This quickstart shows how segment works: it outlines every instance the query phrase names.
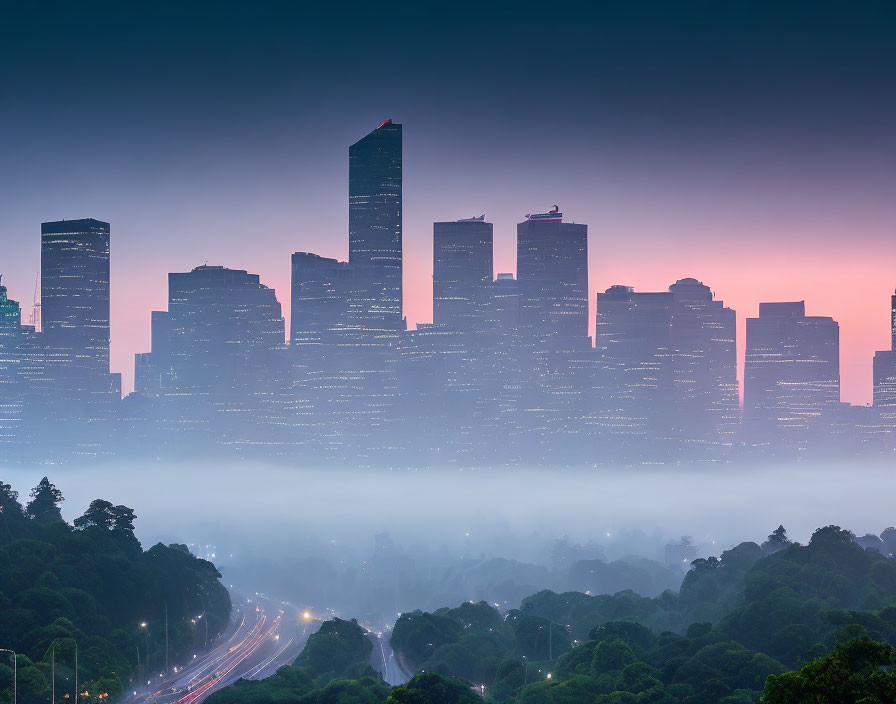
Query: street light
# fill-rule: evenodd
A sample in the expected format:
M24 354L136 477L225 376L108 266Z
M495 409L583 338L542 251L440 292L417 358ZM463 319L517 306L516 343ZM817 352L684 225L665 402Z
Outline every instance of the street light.
M51 643L51 704L55 704L55 646L58 639L54 639ZM74 700L76 704L78 703L78 649L77 642L73 637L72 640L74 647L74 675L75 695ZM66 698L69 696L66 693Z
M148 629L147 627L148 625L146 621L144 621L139 624L141 628L146 631L145 636L145 641L146 647L145 651L146 661L146 669L144 674L149 672L150 667L149 654Z
M0 648L0 652L7 652L12 654L14 667L14 691L13 704L17 704L17 654L13 650L4 648Z

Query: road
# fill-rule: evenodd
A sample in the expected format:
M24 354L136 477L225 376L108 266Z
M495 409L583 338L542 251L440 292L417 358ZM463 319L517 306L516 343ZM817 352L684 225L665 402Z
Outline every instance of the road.
M158 674L124 700L128 704L201 704L209 695L241 679L262 679L271 675L281 666L292 662L302 650L309 635L319 628L319 620L304 618L300 610L286 602L276 602L261 595L255 595L249 598L232 591L233 608L230 623L224 634L205 652L196 653L186 665L173 667L170 673Z
M391 625L381 629L369 624L361 624L368 632L368 638L373 646L370 661L371 666L381 675L384 681L393 686L401 685L407 682L409 678L398 665L393 651L390 644L391 630Z

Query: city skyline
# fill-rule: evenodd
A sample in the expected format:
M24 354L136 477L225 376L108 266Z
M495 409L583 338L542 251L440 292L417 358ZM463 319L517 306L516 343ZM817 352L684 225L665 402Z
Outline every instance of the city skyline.
M515 229L523 214L559 205L568 219L590 224L589 322L597 293L614 284L659 291L683 276L701 279L738 312L738 341L742 360L746 318L757 315L759 301L806 300L809 315L830 315L841 323L843 399L870 402L872 352L887 348L885 300L895 285L886 263L896 258L893 162L894 51L888 23L878 9L815 2L811 13L787 6L768 13L748 5L673 7L663 2L640 8L571 3L555 14L537 16L455 3L435 22L400 4L341 13L332 8L282 10L264 3L249 14L236 2L216 3L212 9L142 8L136 23L129 8L101 2L86 8L56 7L52 24L37 8L7 2L0 9L0 95L6 128L0 136L0 201L4 283L28 310L39 265L39 222L91 216L112 223L112 365L130 389L132 354L148 348L150 311L165 305L165 274L210 262L258 273L289 312L289 255L302 250L348 260L347 147L388 117L405 124L403 228L405 307L410 323L431 321L431 224L486 213L494 226L496 272L515 271ZM101 47L76 40L98 31L106 38ZM456 52L457 36L464 36L466 51Z
M890 491L896 476L896 5L892 0L785 2L754 0L561 0L550 5L488 0L305 3L292 0L0 0L0 640L0 704L542 703L896 701L896 528Z
M189 456L208 452L292 462L309 460L385 467L395 462L523 464L731 462L754 458L876 455L891 452L893 349L896 339L896 294L890 300L891 350L874 353L874 408L841 403L840 327L832 317L807 315L805 300L759 302L759 316L746 319L743 411L738 407L737 313L696 277L682 277L658 293L616 283L596 295L591 336L588 224L565 221L557 203L546 212L527 213L516 228L516 275L494 270L494 225L482 215L432 223L433 321L407 329L402 297L403 163L402 125L387 119L349 147L349 260L343 261L300 250L291 255L290 301L293 315L288 327L279 300L258 274L207 262L186 272L169 272L167 309L152 311L149 349L134 355L135 391L120 402L121 375L110 372L111 224L91 218L42 223L39 325L21 325L19 304L2 292L0 379L10 389L0 424L13 457L63 461L80 456ZM51 443L34 442L46 423L66 422Z
M893 329L887 326L891 311L884 301L885 297L880 297L870 308L865 300L861 301L866 314L860 318L861 328L872 342L850 339L849 333L850 325L846 324L846 333L841 335L841 400L861 406L873 401L873 358L876 351L889 348ZM740 291L740 300L748 298L747 311L754 309L755 313L745 313L743 305L732 304L737 320L737 354L739 394L743 402L744 368L746 353L746 319L757 316L759 308L763 303L792 300L805 300L809 313L824 315L843 306L832 305L838 298L831 300L831 308L823 309L817 302L802 295L795 285L772 285L769 289L761 284L756 288L784 293L790 291L791 295L780 295L774 300L750 299L748 282L734 289ZM125 341L121 339L125 335L116 336L115 309L123 307L120 301L116 306L116 288L114 284L115 258L113 254L111 261L113 284L111 288L111 297L113 313L111 326L112 372L121 374L123 395L133 390L133 355L138 354L143 350L132 346L142 344L144 349L150 345L150 311L146 311L145 330ZM640 286L627 281L602 284L593 282L593 271L598 268L589 256L589 275L592 280L589 286L588 309L588 327L592 342L595 334L594 319L596 297L611 286L632 286L636 291L663 290L680 278L693 276L688 272L671 273L665 282L662 273L651 273L648 279L643 273L633 280L659 281L655 286ZM431 283L428 288L406 293L403 302L403 311L408 320L408 327L412 329L419 324L433 323L433 296ZM282 291L289 291L289 267L287 263L286 285L276 286L267 283L270 279L279 280L280 274L268 277L256 271L264 284L275 291L278 300L282 307L289 332L292 316L290 296ZM495 252L494 275L506 273L516 276L516 265L503 257L506 264L502 265L498 260L499 249L496 242ZM32 309L29 297L10 293L9 297L21 305L23 324L28 324ZM251 271L251 267L242 266L239 262L217 262L213 259L209 259L204 263ZM418 282L422 274L405 264L405 277ZM119 327L126 328L133 333L140 319L134 315L125 326L119 318ZM727 296L716 287L710 278L708 284L719 297L727 301L739 300ZM7 280L22 279L22 272L12 271L4 272ZM325 247L317 256L325 256L336 248ZM844 328L843 320L835 314L830 314L835 319ZM162 280L173 272L159 272ZM188 271L201 263L195 263L184 267ZM489 222L497 231L508 227L495 227L497 223ZM874 288L882 288L886 282L881 282ZM141 340L146 337L145 344L130 340ZM866 354L866 345L872 345L875 349L868 349ZM705 282L706 277L694 276ZM432 258L427 269L432 270ZM589 235L589 246L594 245ZM126 357L131 364L122 362ZM430 231L430 248L432 244L432 235ZM288 261L292 253L285 256ZM120 236L116 229L116 238ZM824 297L820 300L830 300Z

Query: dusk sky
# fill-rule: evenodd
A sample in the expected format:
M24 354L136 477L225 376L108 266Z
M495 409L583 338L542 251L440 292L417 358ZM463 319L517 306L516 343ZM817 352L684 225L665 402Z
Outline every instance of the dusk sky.
M432 222L484 214L495 226L497 272L515 269L515 225L527 214L559 205L566 219L589 224L591 330L596 292L618 283L658 291L682 277L698 277L738 313L741 349L744 317L757 315L759 301L805 299L809 315L832 315L841 325L843 401L870 402L872 353L889 347L889 297L896 284L896 8L890 2L641 2L548 4L212 2L0 2L0 273L11 294L29 313L39 261L41 221L93 217L112 224L112 366L132 385L133 353L149 350L150 310L166 308L168 273L207 263L250 270L276 290L288 319L290 253L299 250L347 259L347 147L389 117L404 126L404 307L410 323L431 321Z

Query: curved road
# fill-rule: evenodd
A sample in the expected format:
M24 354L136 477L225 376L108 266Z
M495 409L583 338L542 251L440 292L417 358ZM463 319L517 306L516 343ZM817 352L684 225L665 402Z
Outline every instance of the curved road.
M241 679L262 679L271 675L281 666L292 662L302 650L309 634L320 624L312 619L303 619L300 610L285 602L275 602L261 595L248 598L232 592L233 609L229 627L207 652L195 654L187 665L173 667L170 673L157 675L123 700L128 704L200 704L211 694Z

